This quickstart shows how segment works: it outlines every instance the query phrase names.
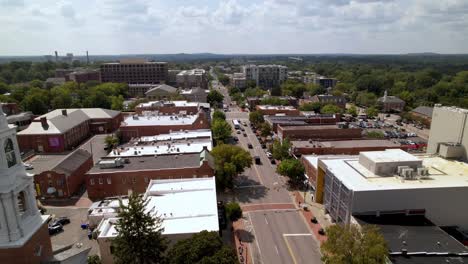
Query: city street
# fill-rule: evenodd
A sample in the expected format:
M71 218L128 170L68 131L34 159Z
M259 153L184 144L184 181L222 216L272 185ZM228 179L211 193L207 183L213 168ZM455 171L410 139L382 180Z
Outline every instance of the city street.
M320 259L319 243L309 229L305 219L300 213L287 189L286 178L275 173L276 165L272 165L260 143L249 126L242 126L245 131L240 134L232 134L239 138L238 145L249 151L252 157L259 156L261 160L261 165L254 164L241 175L237 179L234 192L236 200L241 204L244 214L243 224L245 231L241 236L244 243L248 243L248 249L252 263L296 263L322 263ZM232 126L232 120L236 119L243 123L248 122L248 113L239 111L234 105L226 114L227 120ZM219 89L225 97L225 103L229 102L229 96L225 88L217 84L214 89ZM253 148L249 149L247 143L252 143ZM242 133L246 133L246 138Z

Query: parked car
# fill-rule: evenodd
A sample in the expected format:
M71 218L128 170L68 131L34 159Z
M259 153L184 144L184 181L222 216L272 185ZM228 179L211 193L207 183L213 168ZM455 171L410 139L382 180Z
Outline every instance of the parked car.
M249 149L253 149L253 145L250 143L248 143L248 147Z
M244 135L242 136L247 137L247 134L245 133L242 134Z
M271 159L270 161L272 165L275 165L276 164L276 160L275 159Z
M49 234L49 235L53 235L59 233L63 231L63 226L61 224L57 223L53 224L49 224L48 228Z
M267 151L266 154L269 159L273 158L272 157L272 154L271 153Z
M236 134L241 134L241 132L242 131L238 130L237 129Z
M266 149L266 144L261 144L261 148L263 149Z
M234 136L233 139L236 143L237 142L239 141L238 137Z
M58 224L62 225L62 226L70 223L70 219L67 217L59 217L57 218L52 221L52 225L54 224Z

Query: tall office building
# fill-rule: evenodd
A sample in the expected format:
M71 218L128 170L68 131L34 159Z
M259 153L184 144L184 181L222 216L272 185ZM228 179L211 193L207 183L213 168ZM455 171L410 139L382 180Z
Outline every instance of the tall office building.
M247 80L252 80L256 81L256 85L266 89L280 86L283 82L287 80L288 74L288 69L286 66L278 65L244 65L243 68L243 73Z
M166 62L150 62L139 59L131 59L126 60L122 60L119 62L109 63L105 63L100 66L101 72L101 82L115 82L133 84L153 84L166 83L168 76L168 66Z

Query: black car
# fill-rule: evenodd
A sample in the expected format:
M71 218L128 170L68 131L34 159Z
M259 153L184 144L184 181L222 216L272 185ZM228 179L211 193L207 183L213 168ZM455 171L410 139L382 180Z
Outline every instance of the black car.
M61 224L57 223L52 223L54 224L49 224L48 228L49 234L49 235L53 235L59 233L63 231L63 226Z
M272 165L275 165L276 163L275 159L272 159L270 160Z
M261 148L263 149L266 149L266 144L261 144Z
M255 163L256 164L260 165L261 164L261 160L259 156L256 156L254 157Z
M247 137L247 134L245 133L242 134L244 135L242 136Z
M55 219L54 220L52 223L57 223L63 226L64 225L68 224L70 223L70 219L67 217L59 217Z
M240 140L238 138L234 136L233 139L236 143L237 142Z
M248 147L249 149L253 149L253 145L250 143L248 143Z

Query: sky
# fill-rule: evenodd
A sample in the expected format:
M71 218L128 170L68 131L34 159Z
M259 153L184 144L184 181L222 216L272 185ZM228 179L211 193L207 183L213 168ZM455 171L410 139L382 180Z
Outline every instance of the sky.
M87 49L91 55L122 54L214 53L231 54L309 54L334 53L389 54L428 52L447 53L468 53L468 0L195 0L60 0L0 0L0 55L52 55L56 49L62 55L69 52L82 56Z

